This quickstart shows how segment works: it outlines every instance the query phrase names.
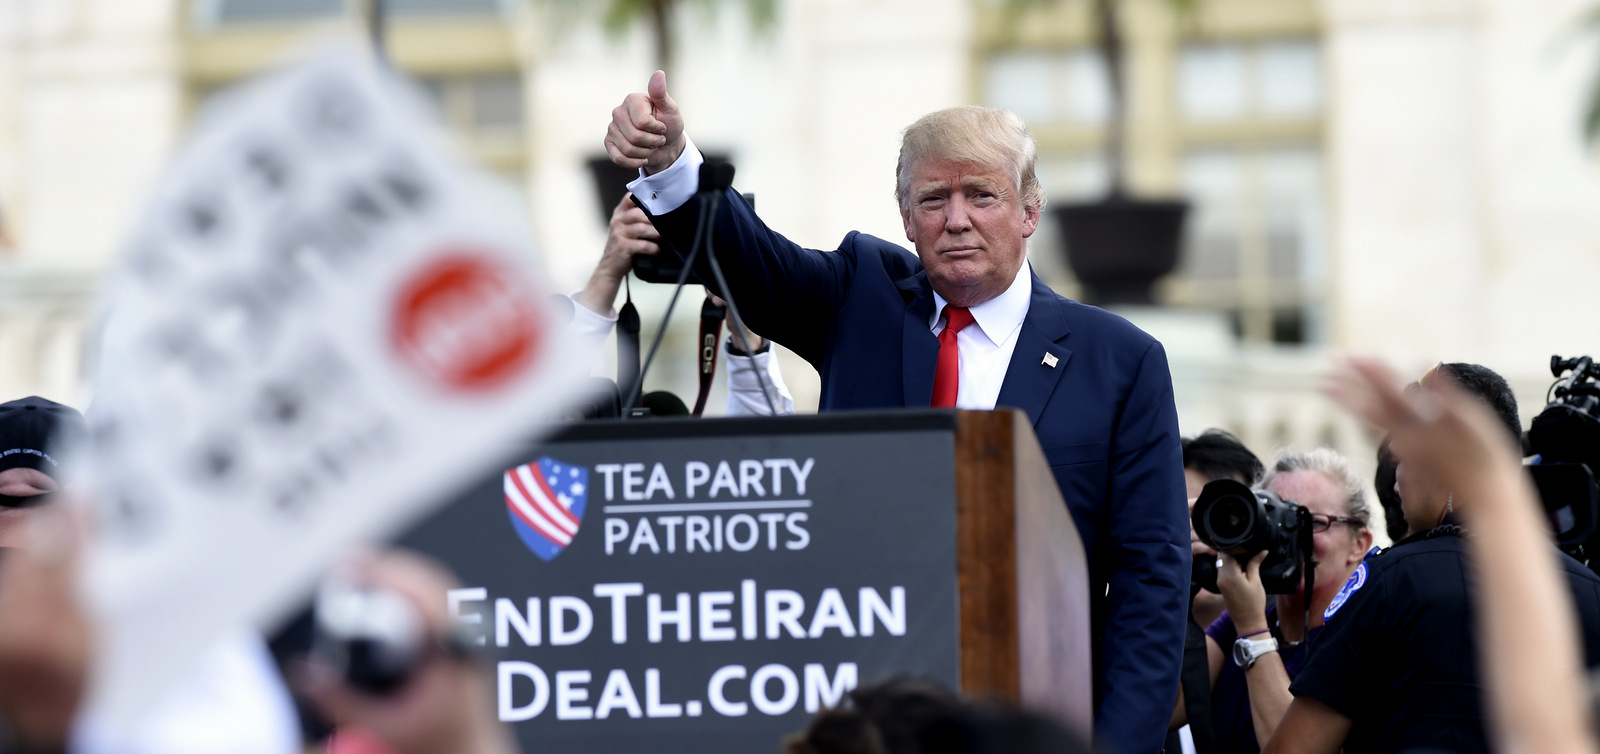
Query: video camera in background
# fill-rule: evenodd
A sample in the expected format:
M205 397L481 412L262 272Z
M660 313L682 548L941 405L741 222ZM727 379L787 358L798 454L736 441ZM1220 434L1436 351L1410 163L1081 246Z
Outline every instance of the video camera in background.
M1313 552L1311 517L1308 509L1268 491L1254 491L1242 483L1229 479L1218 479L1205 485L1193 508L1192 525L1200 540L1217 551L1227 553L1244 562L1263 551L1269 552L1260 567L1260 578L1268 594L1287 594L1295 592L1297 583L1303 580L1309 583ZM1218 594L1216 561L1198 556L1193 560L1193 584Z
M1588 356L1564 359L1557 354L1550 359L1551 371L1556 380L1547 394L1547 406L1532 422L1526 438L1531 457L1529 467L1559 547L1594 570L1600 565L1600 491L1596 478L1600 465L1600 367Z

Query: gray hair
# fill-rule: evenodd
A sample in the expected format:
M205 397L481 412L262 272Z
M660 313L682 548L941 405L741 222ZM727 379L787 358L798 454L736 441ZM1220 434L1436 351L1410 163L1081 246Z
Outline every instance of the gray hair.
M1020 192L1021 204L1025 207L1042 209L1045 203L1045 192L1036 175L1037 146L1021 118L1012 111L974 106L962 106L936 111L922 117L904 131L897 167L896 196L902 210L908 206L912 166L920 159L931 158L1004 169L1010 172Z
M1258 488L1263 489L1279 475L1297 471L1315 472L1321 474L1339 486L1344 501L1345 515L1359 520L1362 528L1370 528L1372 512L1366 498L1364 484L1351 467L1348 459L1332 448L1322 447L1304 453L1289 451L1282 453L1262 478Z

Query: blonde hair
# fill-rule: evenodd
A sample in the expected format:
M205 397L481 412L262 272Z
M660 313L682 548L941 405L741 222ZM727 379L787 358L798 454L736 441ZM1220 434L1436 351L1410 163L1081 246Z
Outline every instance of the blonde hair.
M897 167L896 197L902 210L908 206L912 166L919 160L930 157L952 162L1009 169L1019 188L1022 206L1042 210L1046 200L1045 192L1036 175L1037 146L1020 117L1008 110L971 106L939 110L922 117L904 131Z
M1344 456L1332 448L1320 447L1308 452L1302 453L1285 451L1268 470L1257 487L1264 490L1269 483L1279 475L1296 471L1318 472L1339 486L1344 503L1345 515L1359 520L1362 528L1371 528L1371 507L1366 500L1364 485Z

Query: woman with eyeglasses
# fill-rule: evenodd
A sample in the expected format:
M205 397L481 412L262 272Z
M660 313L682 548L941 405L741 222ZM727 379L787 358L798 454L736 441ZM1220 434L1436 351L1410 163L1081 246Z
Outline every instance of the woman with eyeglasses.
M1218 584L1228 608L1206 631L1211 690L1211 726L1217 752L1254 754L1273 733L1292 700L1290 682L1306 661L1309 643L1321 629L1324 613L1352 580L1373 542L1368 526L1371 513L1361 481L1344 457L1332 449L1320 448L1308 453L1284 453L1269 469L1260 487L1310 509L1316 567L1309 607L1302 587L1295 593L1279 595L1269 602L1258 573L1265 552L1243 563L1224 553L1218 556ZM1189 721L1181 694L1171 725L1175 729Z

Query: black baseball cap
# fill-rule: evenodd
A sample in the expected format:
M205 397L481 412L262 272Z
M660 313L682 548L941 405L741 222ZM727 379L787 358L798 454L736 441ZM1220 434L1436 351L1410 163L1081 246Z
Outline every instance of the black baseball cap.
M67 446L80 440L88 431L82 413L70 407L36 396L0 403L0 471L22 467L35 469L48 475L59 483L65 483L67 476L62 464L61 453Z

